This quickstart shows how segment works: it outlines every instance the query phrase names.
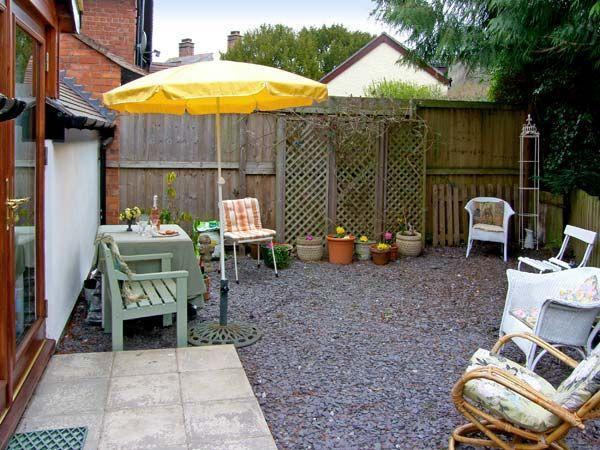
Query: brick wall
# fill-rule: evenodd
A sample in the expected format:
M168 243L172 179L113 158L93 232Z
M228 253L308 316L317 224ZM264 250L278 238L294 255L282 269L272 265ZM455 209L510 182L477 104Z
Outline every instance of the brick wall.
M136 19L136 0L85 0L84 13L82 19L82 33L92 38L101 44L109 48L111 52L122 57L130 63L134 63L135 55Z

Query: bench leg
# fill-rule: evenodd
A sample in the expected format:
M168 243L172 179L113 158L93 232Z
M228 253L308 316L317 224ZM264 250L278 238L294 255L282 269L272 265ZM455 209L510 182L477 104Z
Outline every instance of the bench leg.
M236 283L240 284L239 283L238 275L237 258L237 253L236 246L237 248L237 244L234 240L233 244L234 260L235 279Z
M163 327L168 327L172 325L173 324L173 320L172 313L168 313L170 314L165 314L161 317L163 317Z
M112 320L112 351L123 351L123 322L122 318L116 317L113 313Z
M178 278L176 284L177 301L176 320L177 347L187 347L188 338L187 319L187 279L183 278Z

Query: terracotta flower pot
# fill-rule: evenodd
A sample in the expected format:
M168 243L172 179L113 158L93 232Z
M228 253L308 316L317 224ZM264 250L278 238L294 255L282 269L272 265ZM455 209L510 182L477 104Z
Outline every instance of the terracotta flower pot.
M415 235L405 235L397 232L396 239L396 243L398 246L399 254L405 256L417 256L421 254L422 248L422 238L420 233L416 232L415 231Z
M333 264L351 264L352 262L354 251L355 236L350 235L345 238L338 238L332 235L327 235L328 247L328 252L329 262Z
M395 243L391 244L390 245L390 261L396 261L398 257L398 245Z
M389 262L390 258L390 249L385 250L381 250L377 249L377 243L370 246L371 256L374 264L379 265L385 265Z

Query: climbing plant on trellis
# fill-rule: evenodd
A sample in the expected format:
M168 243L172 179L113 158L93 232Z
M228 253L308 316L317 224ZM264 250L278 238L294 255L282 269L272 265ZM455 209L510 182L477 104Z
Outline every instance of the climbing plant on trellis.
M398 231L398 218L404 211L416 230L423 231L424 220L426 124L407 110L352 109L347 107L341 110L323 110L318 113L285 114L285 186L284 237L290 242L309 233L323 236L336 225L343 225L349 232L366 234L378 240L383 230Z

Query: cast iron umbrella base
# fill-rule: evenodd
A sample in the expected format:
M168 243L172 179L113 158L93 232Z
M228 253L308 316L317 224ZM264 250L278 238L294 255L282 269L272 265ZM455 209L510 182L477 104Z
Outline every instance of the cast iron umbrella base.
M205 322L195 327L191 327L188 331L188 342L192 345L196 346L215 345L232 344L237 348L248 346L259 340L262 335L260 331L255 325L243 323L227 323L228 285L228 280L221 280L220 299L220 318L219 322Z

